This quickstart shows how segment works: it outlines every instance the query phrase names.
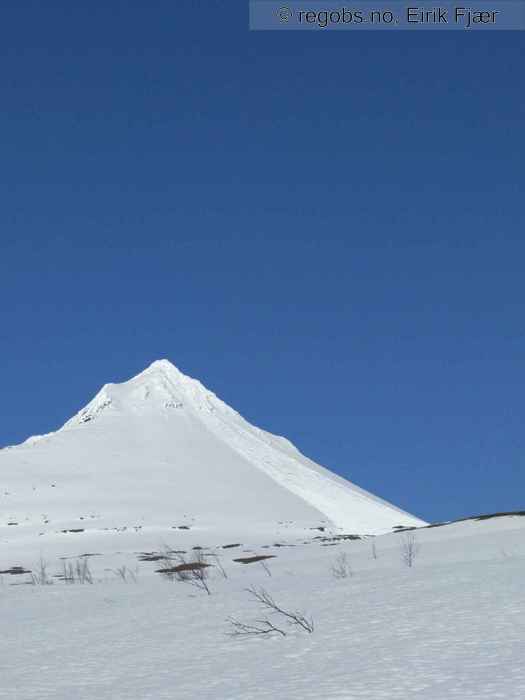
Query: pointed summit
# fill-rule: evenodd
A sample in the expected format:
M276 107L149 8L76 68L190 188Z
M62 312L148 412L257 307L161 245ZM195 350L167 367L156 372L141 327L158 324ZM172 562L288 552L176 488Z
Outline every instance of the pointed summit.
M369 534L388 531L399 525L418 526L421 521L327 470L301 454L289 441L251 425L198 381L185 375L166 359L160 359L127 381L105 385L87 406L55 433L32 441L1 455L0 469L7 484L10 475L19 480L24 473L37 474L45 481L50 473L63 502L52 501L56 519L60 519L60 510L101 511L113 522L117 512L126 511L126 522L145 517L152 527L170 522L176 513L186 513L213 528L226 528L241 532L247 527L278 527L279 523L292 523L300 531L324 522L350 533ZM49 509L45 503L37 503L32 492L19 517L34 512L36 518Z
M161 358L163 359L154 360L149 366L146 370L155 370L155 369L167 371L174 370L179 371L177 367L169 360L165 358Z
M154 361L144 370L137 376L148 373L149 374L164 374L178 376L184 376L182 372L170 361L167 359L160 359Z
M91 422L102 417L113 417L126 414L145 415L153 412L162 413L168 409L185 407L189 410L216 410L219 406L231 411L198 381L184 374L166 358L152 362L144 371L123 382L106 384L89 403L63 426L64 429ZM217 404L212 407L211 401Z

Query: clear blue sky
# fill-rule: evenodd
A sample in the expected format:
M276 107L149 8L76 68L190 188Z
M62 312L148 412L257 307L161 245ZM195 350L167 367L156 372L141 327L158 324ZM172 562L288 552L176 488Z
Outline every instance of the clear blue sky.
M254 423L292 439L306 454L364 487L431 521L476 513L525 508L525 433L523 429L525 256L524 175L525 137L524 33L518 32L267 32L248 32L247 2L225 1L89 2L7 0L1 9L0 310L1 445L13 444L32 434L55 429L90 399L104 382L125 380L162 356L202 381Z

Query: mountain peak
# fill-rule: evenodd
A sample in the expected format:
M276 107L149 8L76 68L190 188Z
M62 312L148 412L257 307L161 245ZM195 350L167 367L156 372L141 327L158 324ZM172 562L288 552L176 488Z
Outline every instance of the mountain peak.
M131 382L139 381L143 379L150 380L156 377L160 377L172 381L179 382L184 379L189 380L191 379L187 376L176 367L172 362L167 359L159 359L154 361L142 371L130 379L123 383L125 384Z
M164 358L153 361L142 373L146 372L151 373L158 372L171 373L182 374L178 368L170 361Z
M95 397L63 427L70 427L91 422L102 415L107 416L118 414L133 414L137 415L163 412L175 408L186 408L192 410L214 410L220 405L225 407L213 393L207 390L199 381L184 374L172 363L165 358L154 361L140 373L121 383L111 383L104 385Z
M126 502L130 518L149 512L152 526L160 519L164 522L173 517L173 512L186 513L205 519L209 523L236 523L235 529L245 522L274 523L327 521L352 533L377 533L401 525L417 526L422 522L323 468L304 456L289 442L250 424L197 380L183 374L167 359L155 361L139 374L121 383L106 384L89 403L56 433L27 441L22 460L17 449L1 455L13 461L13 479L29 463L27 479L46 470L52 475L59 473L64 495L63 509L69 513L73 501L80 508L90 507L95 513L100 497L101 483L112 483L118 491L114 502L105 501L109 517Z

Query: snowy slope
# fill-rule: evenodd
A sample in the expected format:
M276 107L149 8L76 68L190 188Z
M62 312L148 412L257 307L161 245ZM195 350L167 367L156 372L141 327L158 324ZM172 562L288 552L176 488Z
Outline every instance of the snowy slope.
M525 696L525 669L523 665L525 549L525 517L508 517L480 522L473 521L415 531L420 550L411 569L405 566L400 555L403 534L390 534L375 538L376 558L372 554L371 541L343 541L329 548L318 542L270 551L278 556L268 562L270 577L259 564L244 566L234 562L232 550L223 550L222 560L228 579L213 568L209 582L211 596L184 583L170 583L153 574L155 563L141 563L137 583L123 584L109 567L93 560L98 569L94 585L12 586L8 576L0 587L0 698L23 700L276 700L498 700L522 700ZM315 629L310 635L275 616L271 619L288 633L285 637L229 638L229 616L249 623L266 615L244 590L250 586L264 587L284 609L302 611L313 618ZM338 555L345 553L354 575L343 579L334 579L330 569ZM59 563L49 562L51 574Z
M525 695L525 673L523 669L525 546L525 516L513 515L391 533L395 525L420 526L425 524L322 468L301 455L288 441L255 428L196 381L162 360L128 382L107 386L58 432L0 451L0 700L169 700L319 700L494 700L521 700ZM311 635L275 614L270 619L287 633L261 637L231 638L228 617L249 624L268 616L245 589L264 588L284 610L303 612L315 622ZM157 570L167 565L157 558L167 548L174 560L181 550L190 562L201 552L209 566L209 594L184 582L166 580ZM69 585L59 578L65 564L88 561L93 585ZM413 566L408 568L402 551L410 537L416 538ZM44 561L50 585L30 585L32 572L38 574ZM335 578L332 569L341 567L341 555L346 556L346 578ZM254 555L268 557L263 565L237 561ZM343 533L386 533L354 540ZM127 584L117 573L126 566Z
M90 403L58 431L0 451L0 564L8 564L22 548L62 548L65 542L63 530L84 530L81 546L88 550L103 537L109 548L108 534L119 531L150 532L158 544L159 532L182 526L227 537L250 533L291 531L308 532L311 528L325 527L349 533L381 533L400 525L419 525L423 522L337 476L303 456L290 442L254 427L194 379L185 376L169 362L162 359L126 383L105 385Z

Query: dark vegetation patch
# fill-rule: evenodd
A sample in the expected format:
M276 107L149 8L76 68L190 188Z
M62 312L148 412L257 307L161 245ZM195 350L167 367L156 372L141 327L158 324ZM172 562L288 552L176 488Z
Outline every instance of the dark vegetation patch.
M272 546L277 548L288 547L294 547L297 545L293 544L275 543Z
M0 575L6 574L7 575L18 575L27 574L31 573L31 570L28 570L21 566L14 566L10 568L9 569L0 571Z
M253 563L272 558L276 558L275 555L256 555L249 557L242 557L233 559L234 562L245 564Z
M80 533L85 531L85 529L83 528L76 528L72 529L65 529L60 532L64 533Z
M417 528L412 526L410 527L397 526L393 528L395 532L401 532L419 529L428 529L445 526L461 522L472 521L483 521L501 517L525 517L525 511L511 511L509 512L498 512L490 514L484 514L462 518L450 521L434 523Z
M312 539L318 541L322 543L337 543L341 541L348 540L362 540L361 536L352 534L345 534L343 535L336 535L332 537L327 537L317 536Z
M191 529L190 526L184 525L180 526L173 526L172 530L173 529L185 530L189 530Z
M513 512L500 512L492 514L486 514L480 515L475 517L476 520L480 521L489 519L493 518L511 516L521 516L521 517L525 516L525 511L515 511Z
M173 567L168 567L157 570L156 569L156 573L168 574L192 571L198 571L210 567L211 565L204 562L188 562L186 563L182 563Z
M138 557L139 561L157 561L161 560L165 558L165 556L159 553L155 552L149 552L145 553L141 553Z
M231 544L223 545L222 548L225 549L236 548L242 546L242 544L240 543L233 543L235 544Z
M7 525L10 526L17 526L18 524L18 522L8 522Z
M151 562L166 560L166 553L152 552L143 552L139 554L138 559L140 561L153 561ZM169 550L168 555L173 554L186 554L186 550Z

